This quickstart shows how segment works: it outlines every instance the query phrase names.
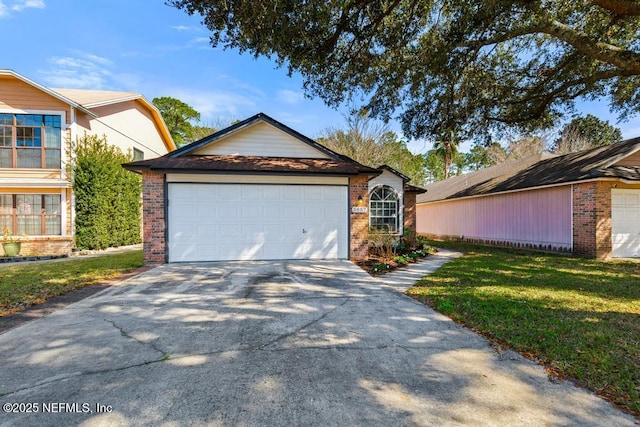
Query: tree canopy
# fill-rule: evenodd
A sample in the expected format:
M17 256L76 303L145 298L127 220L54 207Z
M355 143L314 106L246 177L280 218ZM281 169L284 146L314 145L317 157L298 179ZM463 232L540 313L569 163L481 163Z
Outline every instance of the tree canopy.
M461 0L457 1L431 0L270 1L168 0L170 4L191 14L199 13L210 31L212 46L222 45L258 56L274 58L278 64L302 75L307 94L320 97L333 107L347 100L359 100L359 106L372 116L386 120L399 116L406 137L438 136L453 132L461 138L488 136L492 132L514 127L522 131L551 126L561 114L571 111L577 98L609 98L611 109L623 119L640 111L640 2L631 0Z
M387 127L362 116L348 117L346 129L328 129L325 134L317 139L319 143L336 152L349 157L364 165L375 168L383 165L387 165L409 177L413 185L422 185L426 183L425 161L423 156L411 153L404 142L393 132L389 131Z
M159 110L175 143L179 147L195 140L193 137L195 133L200 131L200 127L194 126L191 122L196 122L200 120L200 113L186 103L176 98L166 96L164 97L157 97L152 100L153 105Z
M559 154L563 154L606 145L618 142L622 139L622 134L620 129L612 125L607 121L602 120L593 115L589 114L583 117L577 117L565 125L560 134L559 138L554 141L553 152Z

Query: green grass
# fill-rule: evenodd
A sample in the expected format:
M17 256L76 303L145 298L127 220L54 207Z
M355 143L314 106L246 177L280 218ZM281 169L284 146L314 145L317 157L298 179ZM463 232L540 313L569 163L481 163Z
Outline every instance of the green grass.
M41 303L56 296L115 277L139 267L143 266L142 251L135 251L120 254L108 255L84 259L74 259L56 262L49 262L26 264L17 264L0 266L0 317L19 311L24 308L32 305Z
M640 263L625 261L601 261L530 252L455 245L452 247L467 251L464 256L447 264L409 290L408 294L456 320L532 358L540 361L557 373L574 379L612 401L636 414L640 414Z

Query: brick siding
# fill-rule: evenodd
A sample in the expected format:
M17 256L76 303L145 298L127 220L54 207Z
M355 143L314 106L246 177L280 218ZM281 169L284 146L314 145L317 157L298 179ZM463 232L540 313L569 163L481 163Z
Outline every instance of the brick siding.
M356 213L350 212L350 243L349 258L353 260L363 260L368 258L369 232L369 213ZM349 208L356 206L361 206L368 207L369 203L368 194L368 176L356 176L349 178L349 195L350 203ZM363 200L358 200L359 196Z
M70 254L74 245L74 241L72 237L52 236L51 237L35 238L29 238L31 237L17 239L21 242L20 256L35 256L58 255L66 255ZM6 255L1 249L0 251L0 256Z
M143 193L143 240L144 260L145 264L152 264L163 263L167 262L166 255L165 232L166 227L165 214L165 186L164 181L165 175L152 172L142 171Z
M573 185L573 251L576 255L588 257L606 258L611 256L612 245L611 238L611 182L587 182Z

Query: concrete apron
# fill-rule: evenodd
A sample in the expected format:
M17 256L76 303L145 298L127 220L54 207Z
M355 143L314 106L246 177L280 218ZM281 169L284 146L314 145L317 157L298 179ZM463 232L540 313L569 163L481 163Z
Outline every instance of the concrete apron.
M0 403L37 403L38 413L2 413L0 425L232 425L613 425L634 425L635 420L596 396L567 382L550 379L542 368L510 351L498 352L488 341L395 290L404 288L398 273L375 280L348 261L211 263L163 265L52 314L0 335Z

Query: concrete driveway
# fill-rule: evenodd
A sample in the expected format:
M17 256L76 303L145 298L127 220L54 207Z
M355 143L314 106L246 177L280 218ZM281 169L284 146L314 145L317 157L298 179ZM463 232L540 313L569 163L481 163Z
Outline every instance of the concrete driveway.
M404 272L376 281L347 261L262 263L256 262L164 265L57 312L0 335L0 400L4 409L33 413L0 413L0 424L9 426L84 425L144 425L165 426L188 425L496 425L634 425L634 418L622 413L598 397L566 382L549 379L543 369L514 353L497 351L484 339L398 292L411 277Z

